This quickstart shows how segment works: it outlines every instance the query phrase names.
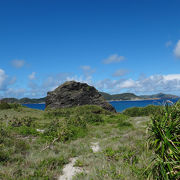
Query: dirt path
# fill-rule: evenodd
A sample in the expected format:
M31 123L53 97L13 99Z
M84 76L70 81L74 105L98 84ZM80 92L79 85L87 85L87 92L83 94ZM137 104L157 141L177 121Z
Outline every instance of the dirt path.
M100 151L100 149L99 142L92 142L91 144L91 148L93 151L95 153L99 151Z
M72 177L78 173L82 172L83 171L82 168L76 167L74 167L74 165L76 161L78 158L76 157L77 158L72 158L70 159L70 163L66 165L63 169L63 175L62 175L57 179L60 180L72 180Z
M90 142L89 141L91 150L92 148L93 153L96 153L104 149L105 148L103 144L104 142L113 137L117 137L117 135L122 138L124 139L131 138L133 136L135 137L140 136L136 134L139 129L139 128L143 128L147 127L143 124L146 123L149 119L149 117L136 117L131 119L133 120L131 121L135 128L135 130L128 130L123 132L123 134L119 135L120 134L109 134L107 138L107 136L103 138L100 139L95 137L90 137L92 138ZM70 163L64 166L63 170L63 174L60 176L59 176L58 180L72 180L74 176L78 174L79 173L87 173L87 177L90 171L86 167L85 169L81 167L74 167L74 166L76 162L80 157L75 157L77 158L72 158L70 159ZM100 147L99 143L101 142L102 147ZM131 148L131 146L128 146L128 148ZM130 140L128 139L130 141L132 140L130 139ZM126 146L125 143L124 146ZM93 164L94 163L90 164L93 165ZM99 163L101 163L100 161ZM113 143L112 144L113 146Z
M74 176L78 173L83 172L83 169L78 167L74 167L74 165L76 161L78 158L77 156L76 158L72 158L70 159L70 163L66 165L63 169L63 175L59 176L58 180L72 180L73 176ZM100 149L99 142L92 142L90 148L91 146L92 151L95 153L99 151L100 151Z
M135 124L138 128L138 126L142 127L146 127L141 125L143 124L141 123L145 123L148 122L150 118L148 117L135 117L133 121L134 121Z

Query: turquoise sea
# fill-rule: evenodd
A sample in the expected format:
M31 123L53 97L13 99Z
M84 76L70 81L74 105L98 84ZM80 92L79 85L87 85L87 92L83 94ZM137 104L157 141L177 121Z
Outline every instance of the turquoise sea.
M109 103L115 108L117 112L121 112L126 109L132 107L144 107L151 104L156 105L163 105L168 101L164 99L163 100L161 99L159 100L146 100L130 101L110 101ZM44 110L45 108L45 104L23 104L23 105L28 107L31 108L35 109ZM172 101L174 103L178 101L180 99L172 99L169 101Z

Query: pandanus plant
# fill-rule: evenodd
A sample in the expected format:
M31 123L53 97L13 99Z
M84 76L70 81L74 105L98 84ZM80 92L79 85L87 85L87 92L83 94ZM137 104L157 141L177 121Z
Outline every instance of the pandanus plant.
M151 119L150 129L149 146L152 149L154 153L154 157L148 169L150 169L149 177L153 177L153 179L161 179L166 180L171 179L173 180L180 179L180 101L175 104L170 106L167 103L164 107L160 112L155 114Z

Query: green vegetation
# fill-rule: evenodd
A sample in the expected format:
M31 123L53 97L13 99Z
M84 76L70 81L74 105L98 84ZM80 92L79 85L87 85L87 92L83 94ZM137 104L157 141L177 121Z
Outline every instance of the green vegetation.
M0 110L10 109L19 110L23 107L19 104L13 103L9 104L5 102L1 102L0 105Z
M8 103L4 102L3 102L1 103L0 104L0 108L1 110L6 109L10 109L11 107Z
M31 109L15 104L4 104L0 110L0 179L6 180L15 179L19 180L30 179L56 179L60 176L65 165L70 162L71 158L76 157L74 166L82 169L82 172L75 175L74 179L77 180L91 179L95 180L106 179L110 180L119 179L135 180L152 179L179 179L179 147L180 105L178 102L176 105L163 107L155 106L149 106L136 109L132 108L125 111L121 114L108 112L100 107L89 105L58 109L54 110L50 109L43 111ZM94 152L91 147L93 143L98 144L101 150ZM149 123L150 130L148 134L146 130L148 126ZM151 115L151 124L148 116ZM147 142L149 136L149 141Z
M112 162L111 167L108 166L109 162L109 158L106 156L111 156L111 152L108 151L108 146L112 147L112 151L119 154L114 156L120 157L120 153L125 153L116 150L116 146L120 146L125 139L120 141L121 138L120 133L126 133L130 130L134 130L134 125L129 121L127 116L109 112L97 106L80 106L72 108L68 108L62 109L41 111L27 108L20 105L9 104L10 108L0 109L0 179L15 179L19 180L28 179L57 179L60 175L65 164L67 164L72 157L79 157L75 165L76 166L86 168L89 172L89 174L83 173L76 175L81 178L85 175L94 179L97 179L96 175L98 172L98 176L101 180L109 174L112 178L120 176L118 172L118 167L121 162L121 158L116 160L119 164L115 165L112 157ZM95 137L100 144L102 149L102 153L98 153L98 156L93 153L90 146ZM97 161L101 163L102 158L104 159L107 173L103 174L100 173L103 167L100 166L94 170L93 160ZM82 156L89 161L81 160ZM127 147L130 152L132 147ZM135 176L134 172L130 177ZM114 174L110 175L112 170ZM130 163L129 168L132 166ZM112 144L108 144L111 142L112 140ZM127 171L131 172L133 171L129 170Z
M154 98L166 99L170 99L179 98L179 97L175 95L169 94L157 93L159 94L149 95L145 95L139 96L145 99Z
M105 99L108 100L133 100L140 99L138 100L143 99L150 99L154 98L163 99L167 99L180 98L177 96L169 94L165 94L161 93L152 95L146 95L138 96L132 93L128 93L116 94L111 95L107 93L101 92L100 92Z
M116 94L111 95L107 93L101 92L100 92L103 97L107 100L128 100L139 99L143 99L141 97L137 96L136 95L132 93L128 93Z
M149 141L150 139L150 148L155 152L155 156L150 167L151 170L150 175L152 175L154 179L179 179L180 177L180 145L179 147L180 141L180 102L179 102L172 106L170 106L166 105L161 112L160 112L152 117L151 122L150 131L151 135Z
M144 116L148 116L159 113L161 112L163 108L162 106L149 105L145 107L135 107L129 108L123 111L123 114L131 117L137 117Z
M45 98L46 100L45 96L44 98L35 99L25 98L18 99L14 98L3 98L2 101L8 103L15 103L24 104L29 103L30 104L37 103L41 103L45 102Z

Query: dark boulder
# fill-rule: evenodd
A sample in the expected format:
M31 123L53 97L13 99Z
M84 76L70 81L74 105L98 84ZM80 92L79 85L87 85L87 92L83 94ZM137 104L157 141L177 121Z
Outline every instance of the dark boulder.
M77 106L86 105L96 105L100 106L105 109L109 111L116 112L114 108L107 102L106 101L103 97L93 86L89 86L88 84L84 83L77 82L73 81L68 81L66 82L57 88L53 91L47 93L46 103L46 107L49 108L61 108Z

